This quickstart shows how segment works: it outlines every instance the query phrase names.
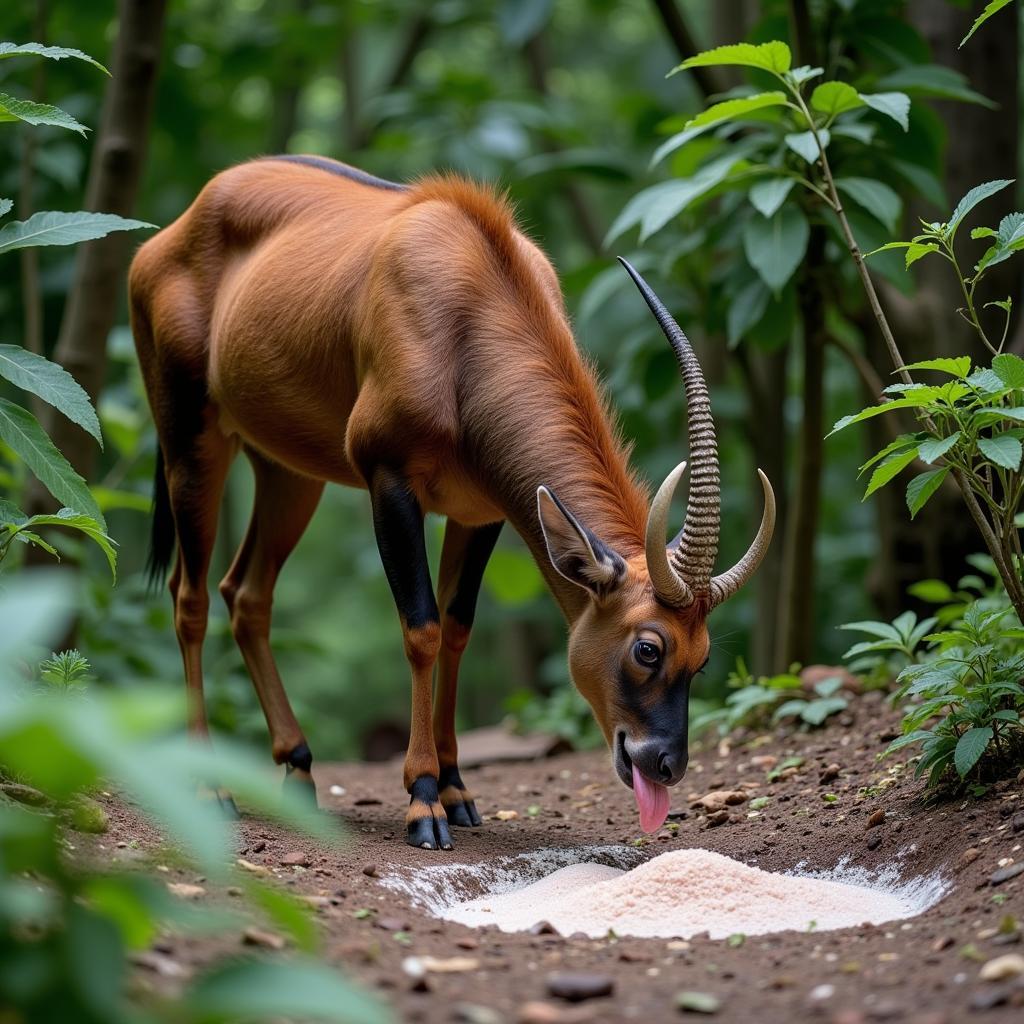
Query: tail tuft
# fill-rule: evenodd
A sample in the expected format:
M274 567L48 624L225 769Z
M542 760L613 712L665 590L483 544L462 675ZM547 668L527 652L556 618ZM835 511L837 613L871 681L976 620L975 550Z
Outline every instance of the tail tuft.
M150 588L155 589L162 585L166 577L175 548L176 532L165 474L164 460L162 450L158 445L157 451L153 498L151 540L146 569Z

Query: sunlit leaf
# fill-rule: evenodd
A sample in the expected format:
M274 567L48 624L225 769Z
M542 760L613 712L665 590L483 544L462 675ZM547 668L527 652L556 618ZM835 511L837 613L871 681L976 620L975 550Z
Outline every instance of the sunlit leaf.
M54 60L60 60L68 58L78 59L89 63L109 75L109 71L101 64L89 55L78 49L55 46L48 46L33 42L19 45L8 42L0 42L0 59L26 55L35 55Z
M961 41L958 48L963 46L987 20L1000 10L1009 4L1012 0L991 0L974 21L970 30Z
M916 459L917 453L916 449L911 449L892 456L877 467L871 477L863 498L865 499L873 493L892 480Z
M855 109L864 105L864 101L853 87L844 82L836 81L822 83L813 90L810 101L813 108L831 117L835 117L847 111Z
M1024 388L1024 360L1015 354L1004 353L994 357L992 361L992 369L1004 384L1008 388L1020 389Z
M77 132L84 137L88 129L68 113L55 106L17 98L0 92L0 122L22 121L35 126L43 125L61 127Z
M744 115L765 108L786 104L786 95L780 91L773 91L746 97L728 100L712 105L686 123L685 129L706 127L740 118Z
M103 237L112 232L156 227L155 225L110 214L79 212L66 213L62 212L40 211L23 222L16 221L5 224L0 230L0 253L24 247L50 245L67 245Z
M957 204L947 223L947 231L951 238L964 219L978 204L995 194L1013 184L1013 179L996 179L976 186L968 191Z
M789 70L791 65L791 51L785 43L778 41L771 41L758 45L746 43L726 45L703 52L685 60L671 71L670 75L692 67L715 66L744 66L766 70L779 75Z
M932 370L945 373L960 379L966 379L971 369L971 359L968 355L961 357L940 357L919 361L905 365L904 370Z

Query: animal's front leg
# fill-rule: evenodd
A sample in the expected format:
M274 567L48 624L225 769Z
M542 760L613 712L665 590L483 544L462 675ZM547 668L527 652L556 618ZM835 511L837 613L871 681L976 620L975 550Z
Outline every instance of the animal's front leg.
M440 768L440 798L450 823L457 826L476 826L482 823L472 795L462 780L458 765L458 751L455 727L456 696L460 661L469 639L478 595L485 568L502 527L501 521L472 529L449 519L446 527L439 571L438 594L443 615L442 638L434 716L434 732Z
M434 741L431 713L434 668L441 645L441 630L437 605L431 584L423 531L423 512L404 477L392 469L380 467L369 476L376 539L386 574L396 602L403 630L405 651L412 673L412 698L410 738L404 768L404 783L411 797L406 819L408 844L426 849L453 849L446 813L440 803L438 782L439 766Z

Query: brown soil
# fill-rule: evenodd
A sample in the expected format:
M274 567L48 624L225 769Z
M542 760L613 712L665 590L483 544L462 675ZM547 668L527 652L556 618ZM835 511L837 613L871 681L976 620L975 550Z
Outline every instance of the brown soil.
M993 885L1001 861L1024 862L1024 804L1021 781L1003 782L979 800L923 805L923 786L898 758L876 759L894 733L895 716L869 693L826 730L769 737L729 750L725 745L694 754L688 774L673 795L673 809L687 814L642 846L644 856L684 847L705 847L769 870L786 870L803 860L810 869L831 869L846 854L857 864L875 870L900 854L903 878L941 870L956 886L942 902L911 922L822 933L789 932L728 942L574 938L479 931L431 918L382 885L379 876L396 866L481 861L542 848L641 842L632 795L613 777L607 753L565 754L536 763L485 766L463 772L485 819L483 827L456 831L454 853L416 851L404 843L404 796L395 766L334 764L315 766L322 806L347 824L351 842L337 850L324 850L255 819L240 822L239 857L267 868L296 893L319 898L325 957L380 994L404 1021L668 1021L687 1017L674 1004L679 991L706 993L721 1000L714 1019L733 1022L906 1022L1005 1021L1024 1019L1024 976L996 983L979 979L983 963L1009 953L1024 954L1020 931L1004 920L1010 915L1024 925L1024 874ZM101 845L127 861L158 842L129 809L110 801L111 829ZM161 942L161 954L192 971L242 947L240 935ZM689 806L689 796L746 784L753 795L771 798L754 817L748 804L730 807L728 821L716 826ZM548 976L560 972L596 973L614 982L613 994L572 1005L548 994ZM429 973L422 991L401 967L410 955L476 960L457 973ZM766 758L804 757L804 764L773 783L766 780ZM195 872L170 867L167 881L196 883ZM289 854L307 853L310 866L282 866ZM170 982L143 968L139 978L160 987ZM838 763L839 777L821 783L822 772ZM498 810L519 812L513 820L495 820ZM344 796L329 795L332 783L346 787Z

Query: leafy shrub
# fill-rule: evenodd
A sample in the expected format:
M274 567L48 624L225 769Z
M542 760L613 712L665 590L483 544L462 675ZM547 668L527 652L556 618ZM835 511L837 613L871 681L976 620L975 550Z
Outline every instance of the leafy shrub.
M533 732L551 733L564 739L576 750L596 749L604 745L603 737L585 700L571 684L563 684L544 697L528 690L521 690L511 695L506 702L506 708L517 731L526 733Z
M902 735L891 743L886 754L920 744L921 752L915 775L928 774L928 785L932 787L948 782L957 790L967 784L980 785L1017 767L1024 756L1024 729L1020 723L1024 705L1024 631L1005 594L978 574L961 579L957 592L936 580L914 585L918 596L947 602L931 617L918 624L912 612L905 613L891 624L876 622L853 623L846 627L868 633L877 639L853 645L846 657L857 659L850 668L878 670L875 658L903 661L892 700L903 707ZM989 559L975 558L975 563L992 577L996 573Z
M731 674L727 683L733 691L726 697L724 705L695 716L691 723L691 731L697 734L716 724L720 734L725 735L740 727L757 728L789 719L810 727L819 727L832 715L846 708L849 701L838 693L843 681L838 676L821 680L813 686L813 696L803 693L801 678L793 672L754 679L740 659L736 671Z
M76 531L100 545L114 574L116 565L114 543L107 534L104 517L85 480L79 475L52 442L34 415L23 407L0 396L0 440L5 458L13 471L7 477L14 480L22 464L65 506L58 513L28 517L12 502L0 500L0 564L7 557L13 541L39 546L57 558L57 548L38 533L40 527L58 526ZM61 366L18 345L0 345L0 377L54 407L91 435L102 446L100 425L88 394ZM112 232L154 227L144 222L101 213L39 211L23 222L11 221L0 227L0 254L28 247L71 244L104 237ZM85 134L86 128L60 108L0 94L0 121L54 126ZM36 56L54 60L74 58L106 71L98 62L79 50L33 43L18 45L0 42L0 60L17 57ZM12 210L12 200L0 198L0 218Z
M62 822L93 831L96 807L87 796L103 780L130 797L213 883L231 882L245 889L253 903L291 938L300 953L282 960L250 959L219 965L186 988L172 1004L153 1000L144 1007L147 1021L203 1022L292 1018L379 1023L390 1018L379 1004L312 959L319 936L306 908L281 890L230 869L231 834L227 823L195 794L196 779L217 779L254 809L329 842L337 837L325 818L279 801L276 782L259 762L238 750L214 752L168 732L182 717L181 701L152 691L131 695L76 691L65 684L80 677L84 665L73 653L50 660L42 672L58 680L58 686L30 686L13 670L17 658L33 656L32 644L61 633L71 590L66 581L30 572L0 595L0 1004L17 1019L42 1024L116 1024L143 1019L127 997L128 953L145 948L168 925L180 931L224 926L225 914L205 914L170 895L163 885L141 874L68 854Z

